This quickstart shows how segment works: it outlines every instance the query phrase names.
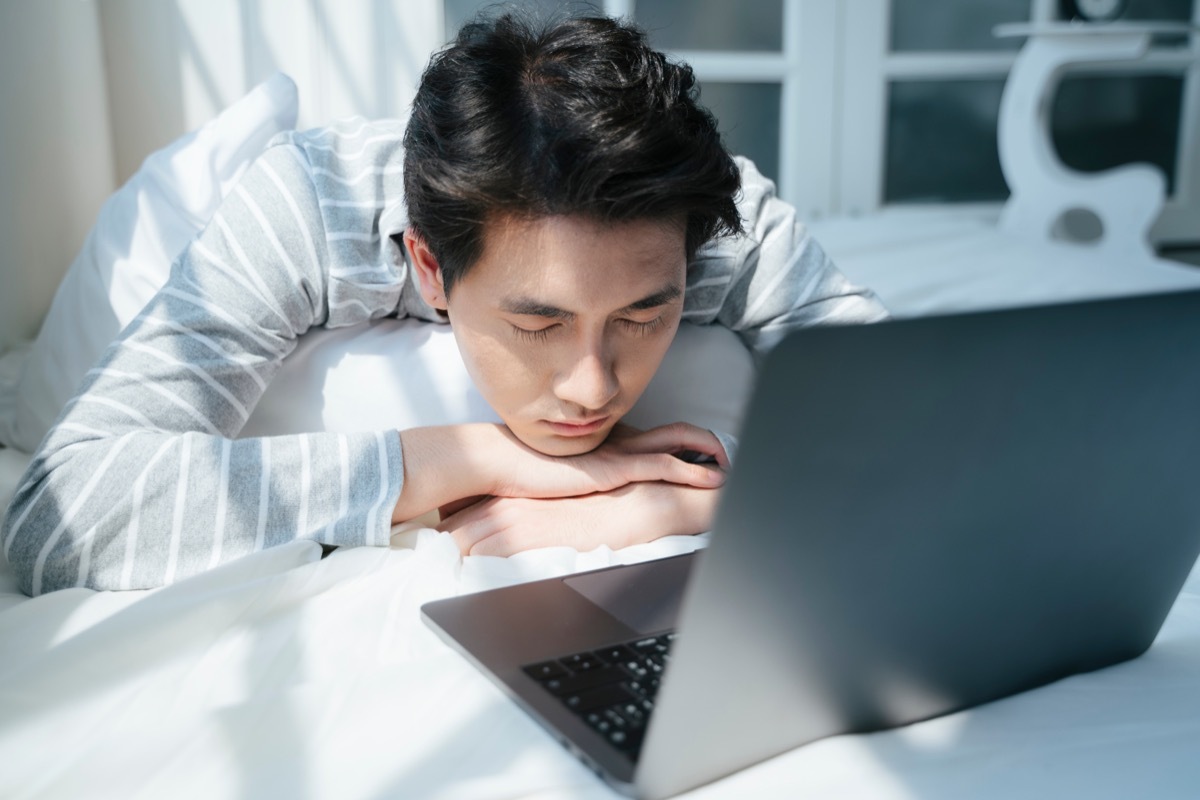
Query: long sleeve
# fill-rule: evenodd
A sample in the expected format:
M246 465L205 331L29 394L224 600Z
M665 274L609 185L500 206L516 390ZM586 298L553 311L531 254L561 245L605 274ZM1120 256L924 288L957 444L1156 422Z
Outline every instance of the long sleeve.
M106 352L43 441L11 505L3 525L3 551L29 595L72 586L127 590L164 585L254 550L301 538L332 544L385 544L392 510L402 488L402 456L396 432L353 434L325 433L258 439L235 439L266 386L303 332L316 325L340 326L413 310L406 264L380 226L403 216L399 132L360 123L358 133L332 129L282 136L260 158L224 201L215 217L174 263L168 282Z
M870 290L853 285L840 273L800 220L794 208L776 196L774 184L762 175L749 160L736 158L742 177L742 191L738 205L746 230L743 236L720 239L700 249L689 268L683 320L698 324L719 323L736 331L756 355L762 355L793 329L815 325L868 323L885 319L888 313Z

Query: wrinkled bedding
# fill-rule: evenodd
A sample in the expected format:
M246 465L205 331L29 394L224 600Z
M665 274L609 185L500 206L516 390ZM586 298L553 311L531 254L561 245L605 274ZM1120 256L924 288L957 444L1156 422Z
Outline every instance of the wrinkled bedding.
M322 560L316 544L299 542L255 555L160 590L119 593L74 589L29 599L16 595L10 576L0 580L0 797L286 797L605 798L615 796L419 620L419 606L427 600L544 577L685 552L704 544L705 537L672 537L616 552L603 548L585 554L558 547L506 558L460 557L449 537L417 524L398 529L389 548L339 550ZM886 733L837 737L803 747L690 794L696 797L1010 798L1015 797L1194 797L1200 777L1200 582L1199 570L1191 578L1151 651L1137 660L962 713Z

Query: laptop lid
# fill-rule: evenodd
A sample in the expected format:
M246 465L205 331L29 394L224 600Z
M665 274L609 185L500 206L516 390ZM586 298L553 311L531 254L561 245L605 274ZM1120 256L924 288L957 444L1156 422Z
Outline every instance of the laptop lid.
M1200 292L905 321L851 328L809 329L791 336L770 354L748 413L737 464L724 491L711 545L688 588L675 650L641 754L635 785L645 797L668 796L816 738L896 726L961 709L1137 656L1151 644L1200 550Z

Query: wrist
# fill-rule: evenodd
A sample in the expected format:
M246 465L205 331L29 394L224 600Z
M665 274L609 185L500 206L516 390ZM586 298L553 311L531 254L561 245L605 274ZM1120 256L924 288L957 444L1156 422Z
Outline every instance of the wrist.
M607 494L618 498L621 506L613 512L626 520L637 520L636 524L625 531L621 540L612 546L619 547L642 543L668 535L694 535L711 529L719 490L699 488L663 482L628 484Z
M417 428L397 432L401 442L404 476L401 493L392 515L393 523L408 520L461 498L492 493L501 480L502 460L495 457L499 448L505 446L506 438L498 425L483 423Z
M626 512L629 518L645 518L645 511L649 510L649 520L639 532L631 532L635 536L644 537L648 532L654 537L669 535L690 535L707 531L711 529L720 489L706 489L663 482L630 484L611 493L621 497L624 502L641 506L641 514L632 504Z
M715 516L716 508L720 490L669 485L673 491L670 492L671 514L666 530L673 534L691 535L711 530Z

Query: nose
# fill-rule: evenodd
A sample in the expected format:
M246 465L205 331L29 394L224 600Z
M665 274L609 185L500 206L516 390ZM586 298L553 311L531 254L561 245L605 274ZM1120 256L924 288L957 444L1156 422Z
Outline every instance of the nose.
M613 359L606 355L602 346L598 343L575 354L570 363L559 375L554 388L555 395L561 400L589 411L600 411L618 395L619 387Z

